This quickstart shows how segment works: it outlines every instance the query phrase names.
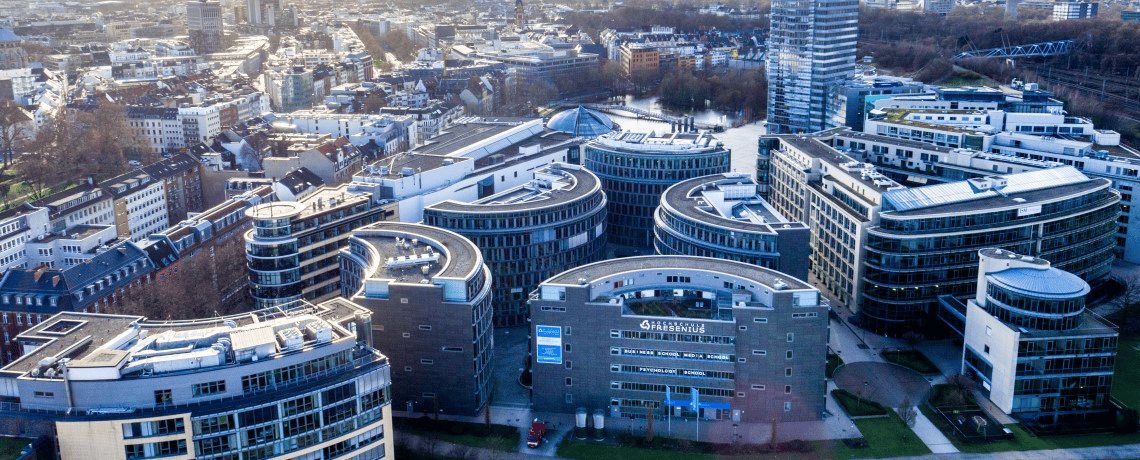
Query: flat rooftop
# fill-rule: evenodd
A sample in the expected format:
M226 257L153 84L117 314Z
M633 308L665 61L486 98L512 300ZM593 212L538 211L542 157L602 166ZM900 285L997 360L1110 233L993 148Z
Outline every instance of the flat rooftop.
M622 131L605 134L589 142L611 150L650 154L689 154L710 151L726 150L723 143L707 132L697 133L663 133Z
M484 266L481 253L471 241L453 232L421 224L394 222L380 222L356 230L353 235L369 244L378 255L380 262L376 271L366 277L371 278L393 279L405 283L429 282L434 278L468 279ZM424 266L429 267L426 274L423 270Z
M342 299L336 299L317 305L308 304L289 310L271 309L206 319L179 321L148 321L145 317L132 315L117 315L65 312L58 314L17 336L20 343L38 345L36 349L4 367L0 372L11 377L20 376L41 368L41 360L69 358L68 369L110 367L128 368L130 362L156 356L155 350L179 348L190 344L189 351L181 353L168 353L161 355L174 358L210 349L216 339L224 335L232 338L232 346L237 350L241 336L250 336L249 332L270 325L295 325L297 320L307 323L317 320L337 325L355 320L355 314L366 310ZM268 342L261 344L272 349L274 354L283 350L270 333ZM347 329L342 328L331 331L341 338L347 334ZM217 368L204 366L193 370L206 372Z
M448 200L428 206L426 210L479 213L500 213L551 207L577 200L591 193L596 193L600 188L600 182L595 175L584 168L576 165L553 164L534 171L536 178L525 184L470 203Z
M816 136L792 135L773 136L780 140L781 144L785 144L813 158L817 158L829 164L832 169L844 170L846 165L858 163L855 159L839 151L824 142ZM877 178L862 174L863 165L857 170L852 170L847 174L870 190L879 190L883 187L882 182L877 183ZM874 170L873 165L869 170Z
M781 215L759 196L756 182L745 173L725 173L685 180L668 188L663 195L662 204L672 211L693 221L745 232L775 233L778 229L803 229L808 227L802 222L791 221Z
M297 201L265 203L249 208L246 212L249 217L256 219L283 218L293 218L304 219L314 215L354 206L371 201L371 193L363 192L348 192L348 183L335 187L323 187Z
M812 286L789 275L773 270L745 263L720 259L689 256L657 255L613 259L586 265L559 274L547 280L542 284L581 285L580 280L585 279L589 283L621 273L643 270L668 269L701 270L736 275L772 287L777 281L781 281L786 285L785 289L814 289Z

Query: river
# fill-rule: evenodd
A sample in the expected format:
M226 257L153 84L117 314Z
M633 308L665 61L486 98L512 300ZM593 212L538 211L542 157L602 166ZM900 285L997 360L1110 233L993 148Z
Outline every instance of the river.
M732 151L732 170L754 174L758 137L766 133L762 123L756 122L729 129L713 135ZM656 97L650 98L636 98L632 96L625 96L625 105L675 116L692 116L696 122L729 126L735 121L735 117L713 110L706 110L688 113L683 113L666 110L661 107ZM621 126L623 130L668 132L670 128L669 123L638 118L621 114L606 113L613 121Z

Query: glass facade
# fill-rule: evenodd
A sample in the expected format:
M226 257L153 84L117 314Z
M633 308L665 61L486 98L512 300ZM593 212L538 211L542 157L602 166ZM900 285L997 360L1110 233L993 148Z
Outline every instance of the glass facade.
M947 294L960 298L972 296L976 289L979 249L992 247L1049 260L1056 267L1088 280L1095 280L1108 274L1113 256L1119 195L1106 186L1074 196L1053 198L1040 204L1041 213L1019 216L1017 208L981 212L928 215L906 215L887 212L880 214L879 226L868 230L864 263L865 271L860 314L865 328L895 336L919 326L938 308L937 296Z
M668 187L681 181L697 177L728 172L731 166L731 152L718 142L706 142L707 147L693 148L681 148L669 144L593 141L585 146L584 165L599 177L608 200L607 234L611 243L644 248L651 248L653 243L654 213L660 202L660 197Z
M771 11L771 25L766 68L768 83L768 132L775 134L816 132L827 128L829 94L833 85L839 84L854 73L856 48L858 33L858 12L859 4L857 0L773 0Z

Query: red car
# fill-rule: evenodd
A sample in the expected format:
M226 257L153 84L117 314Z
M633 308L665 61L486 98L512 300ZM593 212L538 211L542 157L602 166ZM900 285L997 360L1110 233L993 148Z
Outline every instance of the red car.
M545 423L535 419L530 428L527 439L527 446L531 448L537 448L542 443L543 437L545 434L546 427Z

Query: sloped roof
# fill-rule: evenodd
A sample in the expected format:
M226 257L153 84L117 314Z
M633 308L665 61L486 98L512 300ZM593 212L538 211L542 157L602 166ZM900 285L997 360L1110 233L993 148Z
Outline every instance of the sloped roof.
M579 105L577 108L563 111L553 116L546 124L547 128L557 131L583 137L593 138L613 131L613 122L608 116L598 111L587 109Z

